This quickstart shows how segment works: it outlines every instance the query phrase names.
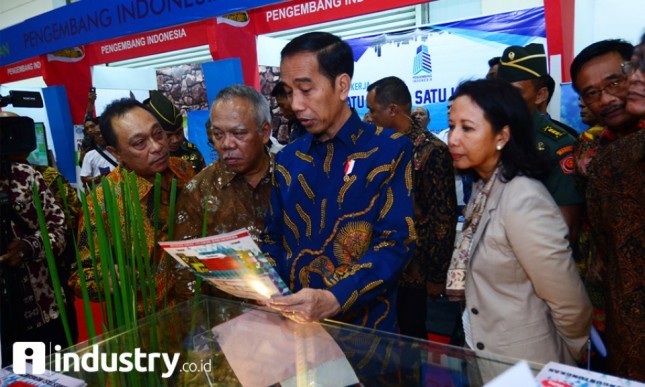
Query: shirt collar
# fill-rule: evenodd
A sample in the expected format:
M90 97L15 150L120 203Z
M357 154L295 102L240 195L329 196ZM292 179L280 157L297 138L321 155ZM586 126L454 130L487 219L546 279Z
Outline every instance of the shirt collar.
M147 180L140 176L135 174L136 178L136 184L138 192L138 195L140 199L144 198L154 187L154 183ZM128 179L132 172L126 169L119 165L109 175L111 180L115 183L114 187L118 187L118 183L124 182L127 177Z
M361 134L362 128L366 124L362 122L356 111L353 110L350 116L333 138L327 141L332 141L339 142L347 146L351 146L355 143L353 139L359 138ZM305 146L306 152L311 148L312 144L322 144L322 142L316 140L314 136L309 133L304 135Z
M169 167L161 173L162 190L164 186L170 187L170 183L173 178L178 178L177 187L182 188L186 178L181 179L182 175L179 166L179 162L182 160L171 157L169 160ZM135 174L139 197L141 199L150 193L154 187L154 181L151 182L140 176ZM131 172L119 165L110 174L112 182L119 183L124 181L124 172L126 172L128 177ZM168 184L164 184L165 181Z
M217 172L218 178L214 179L216 185L219 190L230 184L235 179L245 179L242 175L231 171L227 168L221 159L216 162L220 164ZM273 155L269 152L267 147L264 147L263 158L269 158L269 167L266 172L264 178L270 177L273 172L274 168L274 159Z
M427 129L423 129L418 123L417 121L413 120L406 134L409 138L413 141L419 137L422 136L428 132Z
M613 141L617 138L616 134L607 127L604 127L600 135L601 142L602 141L610 142Z

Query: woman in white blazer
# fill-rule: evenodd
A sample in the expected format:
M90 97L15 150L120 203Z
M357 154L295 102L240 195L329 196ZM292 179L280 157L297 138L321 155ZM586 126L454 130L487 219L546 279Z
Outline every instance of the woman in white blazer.
M463 170L472 169L479 177L465 212L466 220L461 237L457 242L448 274L447 293L452 298L465 297L464 329L467 345L475 350L492 352L509 357L541 363L552 361L571 364L582 357L590 329L591 305L573 261L567 238L567 227L557 206L539 179L547 168L535 149L532 120L520 94L512 85L500 80L476 80L462 83L456 92L449 116L450 133L448 143L456 168Z

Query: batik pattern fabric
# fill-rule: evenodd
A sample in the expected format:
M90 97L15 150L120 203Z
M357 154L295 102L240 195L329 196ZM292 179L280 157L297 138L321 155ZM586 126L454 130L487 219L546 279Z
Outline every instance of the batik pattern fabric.
M172 283L166 283L167 274L162 252L160 248L154 245L155 240L162 241L166 239L169 225L170 191L172 180L177 178L177 189L179 193L187 181L194 176L194 172L190 164L182 159L171 157L169 163L169 168L161 174L161 199L158 214L158 224L154 224L154 183L147 180L140 176L136 176L136 185L143 217L145 239L150 259L156 258L159 262L152 262L151 266L155 272L156 305L161 303L172 288ZM79 221L78 242L79 253L82 267L76 270L70 278L69 284L78 296L82 296L79 274L84 274L89 295L93 301L99 301L100 282L101 264L98 248L98 241L96 211L90 194L87 195L90 219L86 220L82 214ZM121 184L124 180L124 169L120 166L112 171L106 178L112 187L122 221L122 233L126 232L124 202L130 198L124 198ZM97 200L104 218L106 218L103 187L99 185L96 189ZM97 267L97 275L95 275L92 263L92 254L89 241L89 237L93 238L94 254ZM90 222L91 236L88 236L85 223ZM141 302L138 308L140 314L144 311ZM106 229L110 229L106 223Z
M470 257L472 256L472 249L473 239L476 233L481 219L484 214L490 193L493 186L496 181L499 170L498 166L487 182L481 181L475 185L475 196L470 200L465 210L466 216L460 238L456 244L449 266L447 277L446 292L449 298L455 301L465 301L466 280Z
M4 274L18 279L19 287L17 295L21 300L22 311L23 315L15 317L21 324L20 329L30 330L41 326L59 317L59 308L55 300L55 295L47 262L32 191L32 186L36 184L44 214L45 222L53 252L58 256L65 248L65 234L67 229L63 211L56 203L41 174L29 165L16 163L11 163L11 181L9 185L10 200L14 211L24 222L23 227L12 221L12 231L16 239L21 239L29 244L33 252L32 256L25 256L20 264L14 268L3 266ZM7 180L0 181L2 191L6 191Z
M81 204L75 188L71 184L57 169L49 166L42 166L34 165L33 168L40 172L47 186L53 194L55 201L65 212L66 222L68 230L76 230L78 223L78 217L81 211ZM62 191L59 187L58 181L62 181ZM67 206L67 210L65 211L65 202Z
M58 266L58 272L61 283L66 295L68 308L73 308L74 296L73 292L67 283L72 269L76 262L75 243L75 238L77 234L78 220L79 215L82 210L82 206L76 190L66 178L56 169L52 167L46 166L33 165L34 168L41 173L47 186L53 194L55 202L64 212L67 226L66 237L66 247L61 254L56 257Z
M601 332L605 332L606 316L605 286L603 280L603 273L605 269L604 262L594 242L586 208L582 214L578 236L578 239L574 245L574 258L584 284L594 309L592 317L592 324ZM580 134L574 146L575 173L576 181L579 191L584 194L586 192L589 175L589 167L599 149L608 145L616 139L616 135L606 127L594 127Z
M175 235L175 240L189 239L220 234L246 227L256 243L260 244L260 237L269 203L271 189L272 157L267 151L261 156L266 159L267 170L265 175L255 187L251 186L242 175L229 171L223 160L219 159L205 169L188 182L178 199L176 213L177 213ZM203 234L205 220L205 236Z
M586 191L588 215L595 243L605 263L605 279L607 308L605 341L608 353L606 371L610 374L645 382L645 367L643 367L643 348L645 348L645 277L642 272L645 265L645 165L645 129L641 128L638 131L618 139L606 146L599 149L589 166L588 186Z
M414 219L417 238L416 247L411 259L405 269L400 282L400 286L412 288L441 288L445 286L447 269L450 263L456 233L457 211L454 171L452 158L445 143L428 131L422 128L415 122L406 134L412 142L413 148Z
M616 139L616 135L612 131L605 127L594 127L580 134L574 145L574 162L576 183L580 192L585 193L589 171L587 171L592 160L595 156L600 148L610 144Z
M339 302L342 311L334 319L353 324L392 332L396 330L395 289L403 269L411 255L416 238L413 217L412 145L405 135L363 123L355 112L332 139L321 143L308 132L277 154L271 202L263 234L263 250L291 290L295 293L305 287L329 290Z

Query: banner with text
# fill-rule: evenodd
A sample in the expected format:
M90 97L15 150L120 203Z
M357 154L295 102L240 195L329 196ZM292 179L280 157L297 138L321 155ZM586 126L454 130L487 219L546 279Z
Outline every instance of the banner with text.
M387 1L377 0L296 0L288 2L267 6L250 11L258 35L342 19L372 13L429 2L426 0L391 0Z
M21 60L72 47L109 39L205 19L239 11L247 10L276 3L280 0L177 0L167 1L145 0L113 0L109 1L82 1L68 4L4 29L0 31L0 66L4 66Z
M369 84L387 76L397 76L407 84L412 95L412 106L423 106L429 110L431 121L429 128L433 131L440 131L448 127L447 120L447 101L461 81L485 77L488 70L488 59L501 55L508 45L525 45L531 43L546 43L543 7L529 9L481 17L398 32L351 39L347 41L352 47L356 63L348 102L362 116L367 112L366 95Z
M18 62L4 67L0 67L0 84L4 84L40 76L42 75L42 61L40 57L36 57Z
M175 26L122 37L94 43L87 46L89 52L92 65L107 63L145 56L203 45L209 44L206 35L206 30L208 26L214 23L214 19L201 20L202 21Z

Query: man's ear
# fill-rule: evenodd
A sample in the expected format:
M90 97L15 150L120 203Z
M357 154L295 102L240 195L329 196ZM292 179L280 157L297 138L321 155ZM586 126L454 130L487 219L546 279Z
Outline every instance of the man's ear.
M265 122L260 129L260 135L264 144L266 145L269 141L272 127L270 123L269 122Z
M114 155L118 162L121 163L121 161L122 161L120 152L115 148L115 147L107 145L106 148L112 155Z
M393 103L389 104L386 110L387 114L392 117L396 116L400 111L400 107L397 105Z
M538 90L536 96L535 106L539 106L547 101L549 96L548 88L547 87L543 87Z
M340 97L342 101L346 101L347 100L350 89L351 83L351 79L347 73L339 74L336 78L335 85L338 90L340 90Z

